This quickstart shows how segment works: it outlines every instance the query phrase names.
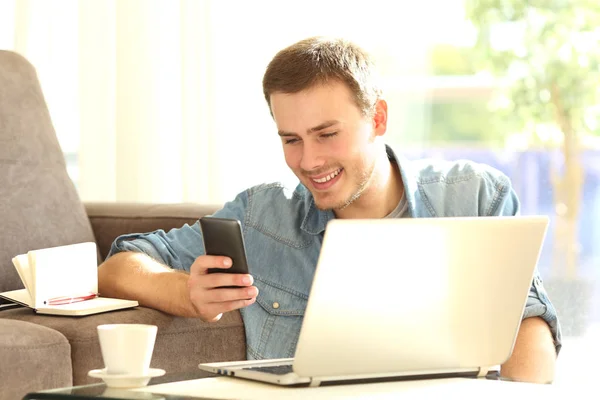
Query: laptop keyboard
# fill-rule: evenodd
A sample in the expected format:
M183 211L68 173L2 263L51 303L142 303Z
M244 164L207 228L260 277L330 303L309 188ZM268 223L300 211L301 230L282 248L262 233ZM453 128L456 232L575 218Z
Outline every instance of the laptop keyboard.
M286 365L268 366L251 367L245 368L243 369L248 370L262 372L269 373L277 375L283 375L294 372L293 371L291 363Z

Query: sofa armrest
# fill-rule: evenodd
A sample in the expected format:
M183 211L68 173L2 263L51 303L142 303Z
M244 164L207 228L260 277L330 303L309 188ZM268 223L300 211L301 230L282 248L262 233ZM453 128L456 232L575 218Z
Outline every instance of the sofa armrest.
M198 363L245 360L246 356L246 348L244 326L239 311L225 313L220 321L212 323L204 322L199 319L178 317L172 316L159 311L143 307L81 317L68 317L37 314L26 308L2 311L0 322L10 319L24 321L49 328L63 334L70 343L74 386L99 382L87 376L88 370L104 367L96 327L101 324L117 324L128 323L151 324L159 327L151 363L151 367L164 369L170 374L198 372Z
M178 228L186 224L194 224L200 217L213 213L222 207L218 205L207 205L191 203L167 204L115 203L89 202L84 204L94 232L100 255L103 261L106 257L115 238L122 234L149 232L160 229L167 231L173 228Z
M72 376L70 345L64 335L52 329L29 322L0 318L0 384L0 400L9 400L20 399L30 392L58 388L73 385Z

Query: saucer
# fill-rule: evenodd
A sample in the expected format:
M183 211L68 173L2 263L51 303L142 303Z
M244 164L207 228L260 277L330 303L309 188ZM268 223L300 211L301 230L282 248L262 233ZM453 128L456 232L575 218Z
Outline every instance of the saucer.
M151 378L161 376L165 374L165 370L162 369L150 368L147 374L143 375L119 374L106 374L106 368L101 369L89 370L88 376L102 379L108 387L117 388L129 388L142 387L147 385Z

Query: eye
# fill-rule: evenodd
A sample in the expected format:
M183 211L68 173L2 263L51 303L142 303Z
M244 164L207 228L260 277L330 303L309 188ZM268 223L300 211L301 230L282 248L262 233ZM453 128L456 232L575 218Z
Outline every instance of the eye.
M320 137L326 139L326 138L330 138L336 136L338 132L331 132L333 133L329 133L320 135Z
M284 140L284 144L293 144L299 142L299 139L295 138L291 139L286 139Z

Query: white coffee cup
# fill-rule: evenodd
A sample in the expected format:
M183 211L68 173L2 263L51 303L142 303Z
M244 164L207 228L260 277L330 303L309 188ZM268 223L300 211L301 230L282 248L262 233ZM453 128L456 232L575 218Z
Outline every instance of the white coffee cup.
M106 369L106 374L116 374L140 376L144 376L148 374L157 332L157 326L152 325L134 324L105 324L97 327L102 355Z

